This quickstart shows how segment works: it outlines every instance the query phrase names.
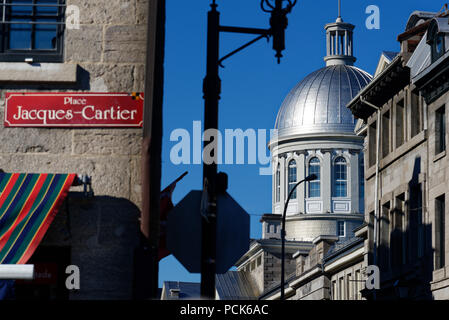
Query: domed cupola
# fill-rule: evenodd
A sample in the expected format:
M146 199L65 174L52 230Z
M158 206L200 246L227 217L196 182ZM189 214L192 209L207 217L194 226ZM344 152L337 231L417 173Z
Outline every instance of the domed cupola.
M285 99L279 111L274 128L278 130L278 137L301 135L339 133L354 134L355 122L354 117L346 105L372 80L372 76L360 69L353 66L356 59L353 55L353 35L354 25L342 21L339 8L339 15L336 22L325 25L326 35L327 53L325 57L326 67L313 72L307 76L294 87Z
M272 155L273 178L272 183L272 213L282 215L288 195L292 194L287 208L286 231L288 240L311 241L321 235L334 235L343 240L354 236L353 229L362 223L364 210L363 139L354 132L356 122L351 112L346 106L372 79L371 75L353 65L356 60L353 54L353 35L354 25L342 21L339 2L339 15L335 22L326 25L327 54L324 59L326 66L308 75L294 87L285 99L278 113L275 126L276 132L269 144ZM294 188L297 182L313 174L317 177L314 181L303 183Z

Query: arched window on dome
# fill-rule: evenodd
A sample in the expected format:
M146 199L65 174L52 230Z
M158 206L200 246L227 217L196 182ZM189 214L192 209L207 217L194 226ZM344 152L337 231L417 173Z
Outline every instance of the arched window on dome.
M297 169L296 162L295 160L291 160L289 163L288 168L288 195L294 187L297 182ZM296 199L297 197L297 190L295 189L292 194L291 199Z
M334 163L334 167L333 196L336 197L347 197L347 163L345 158L343 157L339 157L335 159Z
M280 179L281 181L280 175L281 171L280 169L280 165L278 162L276 173L276 190L275 201L276 203L280 202L280 198L281 184Z
M309 175L315 174L317 178L313 181L309 182L309 188L308 186L309 194L309 198L319 198L321 195L321 191L320 170L320 161L316 156L309 161Z

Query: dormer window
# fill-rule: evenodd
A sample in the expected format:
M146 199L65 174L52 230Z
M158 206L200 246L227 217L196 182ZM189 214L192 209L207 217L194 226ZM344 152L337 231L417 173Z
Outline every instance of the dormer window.
M431 46L432 46L432 62L434 62L444 55L445 51L445 42L444 35L440 33L436 33L438 34L435 34L434 39Z

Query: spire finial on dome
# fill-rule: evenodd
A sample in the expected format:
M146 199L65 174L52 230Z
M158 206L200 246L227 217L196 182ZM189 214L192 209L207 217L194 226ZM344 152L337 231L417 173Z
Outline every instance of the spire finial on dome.
M338 16L336 22L343 22L343 20L341 16L341 0L338 0Z

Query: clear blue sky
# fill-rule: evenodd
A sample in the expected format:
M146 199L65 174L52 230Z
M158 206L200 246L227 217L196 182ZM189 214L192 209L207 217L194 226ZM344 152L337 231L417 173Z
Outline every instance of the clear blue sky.
M284 98L293 87L309 73L324 66L325 44L324 24L335 21L337 14L337 0L318 1L314 0L300 0L290 15L286 38L286 49L281 64L277 65L271 45L262 40L224 63L226 68L221 70L222 88L219 116L219 127L222 132L226 129L273 129L278 110ZM179 127L192 132L192 121L203 121L204 107L202 96L202 83L205 73L207 12L210 0L180 1L168 0L167 6L163 151L162 189L186 170L190 172L175 190L172 201L176 204L192 189L200 190L202 181L202 165L173 165L170 161L170 150L176 143L170 141L170 133ZM356 25L354 39L355 55L358 59L355 65L373 75L382 51L400 51L396 36L403 32L409 15L415 10L440 11L444 1L432 0L425 1L419 0L342 0L342 16L345 21ZM261 238L260 215L271 212L271 176L259 176L259 165L223 165L218 168L229 175L229 192L251 216L251 238ZM260 10L260 0L217 0L222 25L257 27L264 28L268 27L269 16ZM170 280L200 282L199 274L189 274L172 255L160 262L159 283ZM253 38L253 36L221 34L221 55L226 54ZM377 5L380 9L380 30L369 30L364 26L368 15L365 11L368 5Z

